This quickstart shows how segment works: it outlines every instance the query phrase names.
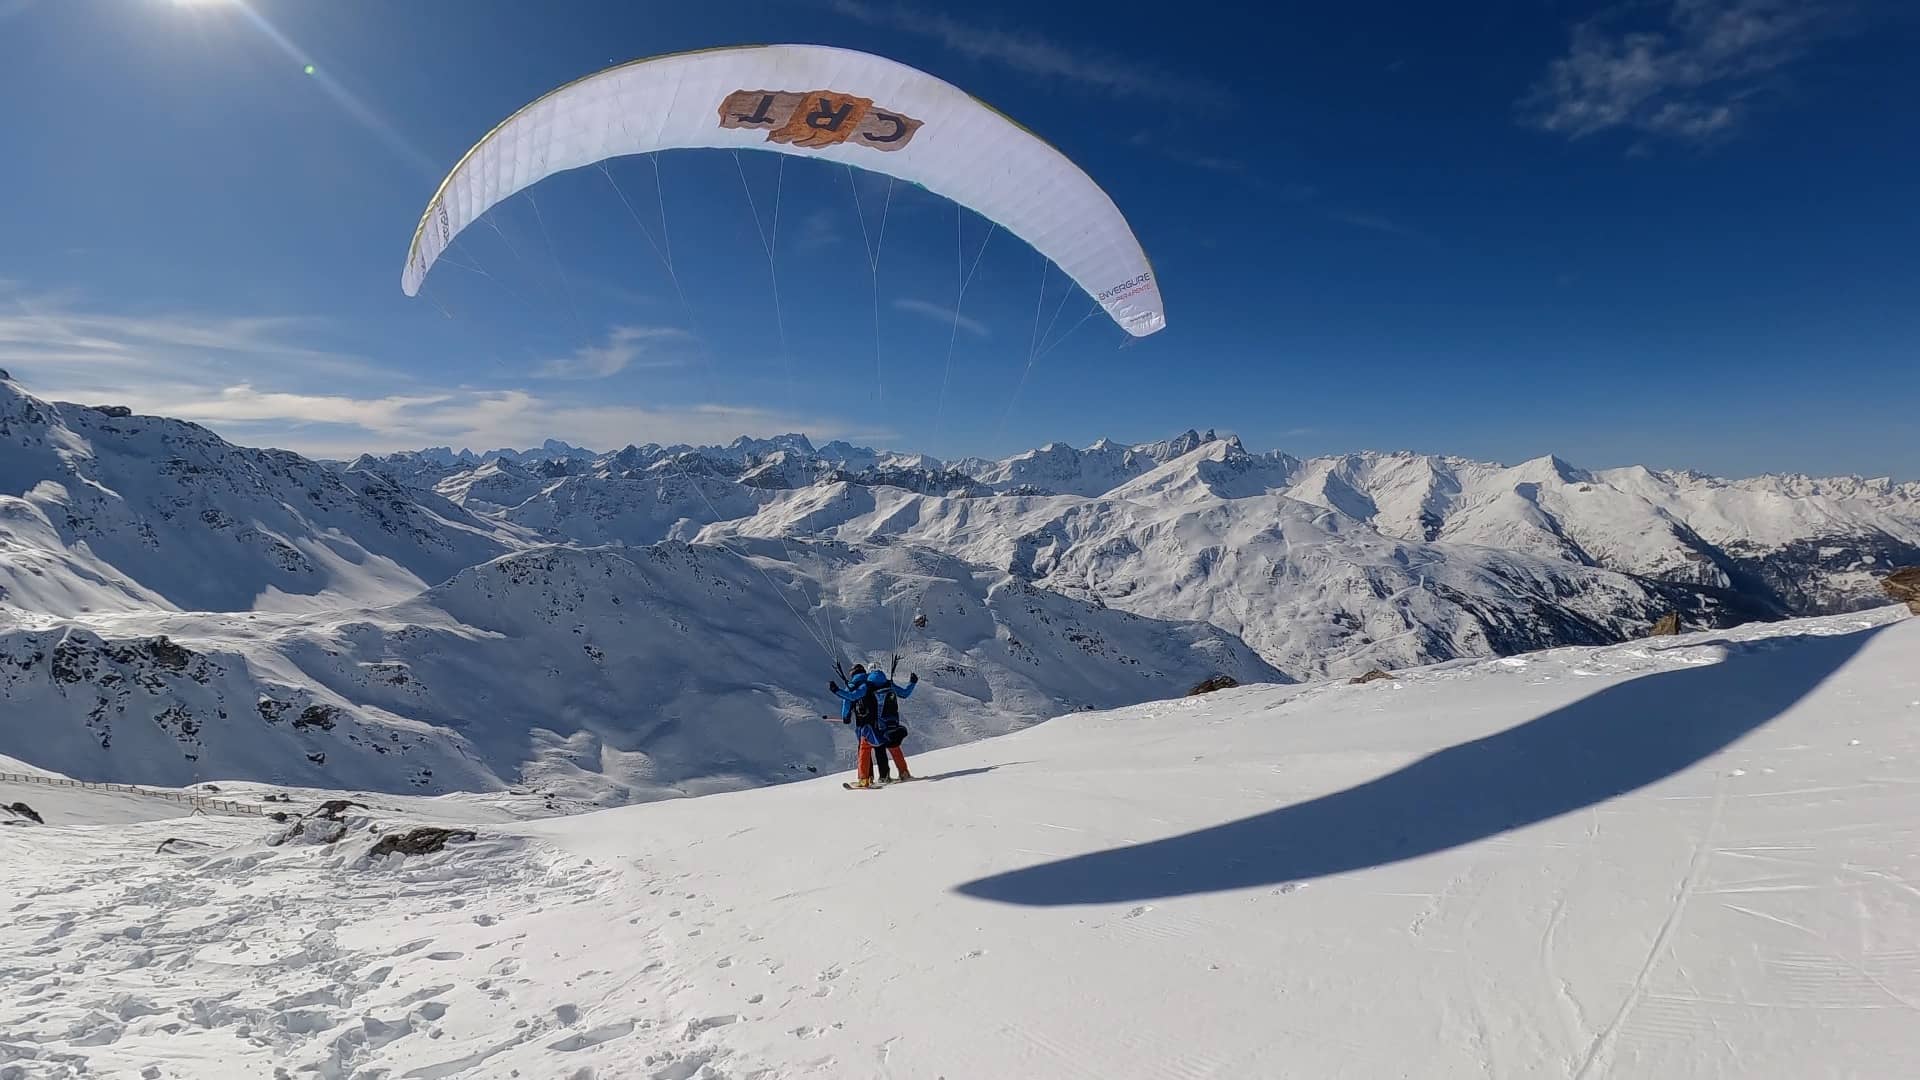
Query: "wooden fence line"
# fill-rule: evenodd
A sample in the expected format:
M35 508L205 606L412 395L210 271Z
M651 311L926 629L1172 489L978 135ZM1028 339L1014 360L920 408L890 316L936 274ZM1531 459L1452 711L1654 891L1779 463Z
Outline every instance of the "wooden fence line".
M0 781L40 784L46 786L122 792L153 798L166 799L190 805L203 812L211 810L263 817L267 812L264 807L184 792L148 789L134 785L80 781L60 778L0 772Z

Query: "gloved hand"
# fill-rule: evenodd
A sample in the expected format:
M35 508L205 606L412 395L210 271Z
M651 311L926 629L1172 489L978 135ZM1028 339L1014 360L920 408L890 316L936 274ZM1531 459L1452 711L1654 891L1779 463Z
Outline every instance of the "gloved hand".
M917 684L918 680L917 673L910 672L909 679L909 684Z
M829 692L837 693L840 689L838 682L830 680L828 685L829 685Z

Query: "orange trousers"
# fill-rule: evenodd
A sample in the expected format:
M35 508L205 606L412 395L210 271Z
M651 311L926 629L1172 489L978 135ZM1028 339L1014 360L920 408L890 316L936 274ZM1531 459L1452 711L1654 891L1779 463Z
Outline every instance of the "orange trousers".
M873 776L873 757L876 747L863 738L859 745L857 761L857 776L860 781L870 781ZM898 745L887 749L896 768L899 777L904 778L911 776L902 750Z

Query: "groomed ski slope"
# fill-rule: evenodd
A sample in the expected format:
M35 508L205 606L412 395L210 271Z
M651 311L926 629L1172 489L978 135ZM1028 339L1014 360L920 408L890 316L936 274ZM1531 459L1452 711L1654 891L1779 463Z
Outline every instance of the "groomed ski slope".
M333 846L261 846L265 825L242 817L0 829L0 1075L30 1077L615 1078L1414 1077L1913 1077L1920 1062L1920 621L1885 611L1426 668L1381 682L1249 689L1057 719L1026 731L914 759L927 782L874 792L844 792L837 778L529 823L480 825L480 839L437 855L369 862L363 827ZM445 817L466 804L378 797L381 825ZM157 856L168 836L210 846Z

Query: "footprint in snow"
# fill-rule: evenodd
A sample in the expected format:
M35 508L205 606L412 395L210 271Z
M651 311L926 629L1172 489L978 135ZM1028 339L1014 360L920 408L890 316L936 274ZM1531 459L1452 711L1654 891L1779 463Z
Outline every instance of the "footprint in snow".
M570 1026L578 1022L579 1016L579 1010L576 1005L568 1003L557 1005L554 1009L555 1018L564 1026Z
M593 1047L630 1034L636 1026L633 1021L625 1021L596 1028L586 1032L568 1036L549 1044L546 1049L562 1052L572 1052Z
M688 1021L685 1028L684 1037L686 1041L693 1041L706 1032L713 1029L730 1025L737 1022L739 1018L736 1014L723 1014Z

